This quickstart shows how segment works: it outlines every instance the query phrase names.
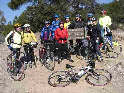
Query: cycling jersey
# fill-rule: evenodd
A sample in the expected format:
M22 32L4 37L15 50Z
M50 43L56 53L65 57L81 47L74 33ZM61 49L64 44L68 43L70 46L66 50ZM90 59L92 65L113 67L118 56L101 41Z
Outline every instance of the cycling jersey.
M70 24L71 24L71 22L67 22L65 23L64 24L64 28L68 29Z
M53 21L52 24L52 31L55 31L58 27L59 29L59 26L60 20L56 20L58 21Z
M20 48L21 46L22 40L21 33L17 32L14 30L15 31L10 31L10 33L5 37L5 41L7 45L9 45L13 48Z
M41 31L41 39L46 40L55 38L54 37L54 33L52 31L52 27L50 26L48 27L44 26Z
M99 21L100 26L104 27L103 28L107 26L107 27L111 25L112 24L111 19L109 16L104 16L100 18Z
M67 29L63 28L62 30L59 28L57 28L55 32L55 39L56 39L58 43L66 43L68 38L68 34Z
M37 40L33 32L31 31L29 32L23 32L21 33L22 37L22 40L23 44L27 43L31 43L34 39L35 42L37 42Z

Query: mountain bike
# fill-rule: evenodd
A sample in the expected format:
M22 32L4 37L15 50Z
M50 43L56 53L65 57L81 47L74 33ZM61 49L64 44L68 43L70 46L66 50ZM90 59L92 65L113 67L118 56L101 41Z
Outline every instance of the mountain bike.
M104 86L108 84L111 80L112 79L112 75L106 70L102 69L94 69L89 66L85 67L81 67L83 68L77 70L72 67L75 67L68 64L66 64L66 68L68 68L68 70L64 71L58 71L54 72L51 74L50 75L48 78L48 84L54 87L64 87L68 85L72 82L73 83L77 83L80 79L80 78L86 74L88 75L85 77L86 82L90 84L90 85L97 86Z
M109 37L107 33L104 38L104 44L101 44L100 47L102 53L104 54L104 56L106 56L107 58L117 58L119 56L119 54L121 54L122 51L122 45L118 43L117 41L114 41L114 42L113 41L111 46L111 42L110 39L108 37ZM105 27L105 32L107 32L107 28L108 30L110 29L108 27ZM111 31L110 31L111 32ZM112 34L112 33L111 33Z
M23 59L24 64L24 68L26 71L27 68L27 66L28 64L31 69L33 65L36 67L37 67L36 63L38 59L36 55L34 55L34 48L38 47L37 46L37 44L35 43L31 43L33 42L26 44L24 46L25 53L23 54L25 54L22 59Z
M68 48L71 54L77 55L76 56L77 58L82 60L83 58L84 60L87 54L86 49L87 48L86 45L87 47L86 42L85 43L85 44L84 46L82 41L84 41L86 40L84 39L83 39L79 42L77 42L72 45L70 44L68 44Z
M54 41L48 40L48 41L43 43L43 48L40 48L39 51L39 61L49 70L53 71L55 67L55 63L54 50L53 52L54 46Z
M16 81L20 81L24 79L25 78L24 69L24 65L21 59L22 55L23 56L25 55L22 53L20 53L20 57L21 55L20 59L17 59L16 56L17 55L15 55L12 53L8 55L7 60L7 71L13 80L14 79Z

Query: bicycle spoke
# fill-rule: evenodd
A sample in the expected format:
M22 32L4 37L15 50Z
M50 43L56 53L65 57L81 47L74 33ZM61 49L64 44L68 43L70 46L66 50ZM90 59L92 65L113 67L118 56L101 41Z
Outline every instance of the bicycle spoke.
M111 81L112 76L111 75L107 70L101 69L97 69L92 73L88 74L85 79L88 83L94 86L103 86L107 84Z
M70 81L68 76L65 71L58 71L53 73L49 76L48 81L48 82L51 86L55 87L59 86L57 87L64 87L68 85L69 83L70 85Z

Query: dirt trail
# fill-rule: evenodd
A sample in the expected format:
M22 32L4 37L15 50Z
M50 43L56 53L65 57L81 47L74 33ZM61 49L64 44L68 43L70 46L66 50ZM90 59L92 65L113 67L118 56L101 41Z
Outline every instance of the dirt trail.
M100 63L96 62L97 67L95 68L102 68L106 69L110 72L112 73L112 78L113 76L111 83L108 84L108 85L101 87L95 87L88 84L86 82L84 78L85 78L85 76L81 78L81 80L76 84L71 83L71 84L66 87L60 88L62 87L51 87L48 83L48 77L51 73L51 71L48 71L45 67L40 64L40 62L37 63L37 68L31 68L33 69L28 68L25 72L26 76L25 79L19 82L18 81L16 82L12 80L6 71L6 58L7 56L10 52L7 48L5 44L1 44L3 45L0 45L0 61L1 59L0 66L0 93L123 93L124 89L124 64L123 60L124 56L124 51L122 53L117 59L111 59L107 60L103 63ZM55 71L60 70L66 69L65 68L65 64L68 63L77 67L80 67L83 63L84 65L85 61L78 60L75 56L72 56L75 62L73 63L68 62L70 61L64 60L63 60L61 64L57 64L56 62L56 66ZM36 54L38 55L38 47L36 50ZM122 41L121 43L123 43ZM123 48L124 49L124 45Z

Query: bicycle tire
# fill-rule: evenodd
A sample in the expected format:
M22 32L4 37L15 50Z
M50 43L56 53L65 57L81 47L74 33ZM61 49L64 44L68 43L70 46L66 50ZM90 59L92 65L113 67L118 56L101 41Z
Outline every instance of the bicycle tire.
M115 52L116 50L116 52L119 56L122 52L122 45L120 43L118 46L113 46Z
M24 74L24 65L23 65L23 62L21 62L22 60L19 61L21 63L17 65L22 66L19 68L19 71L17 72L17 67L16 66L14 66L14 62L13 61L15 61L15 60L13 60L13 55L11 54L7 57L7 71L9 73L12 79L15 81L20 81L23 80L25 78L25 74ZM20 74L20 76L18 77L17 74ZM25 54L21 52L20 54ZM19 78L16 78L16 76ZM15 71L16 70L16 72ZM15 74L16 74L16 75ZM15 76L14 75L15 75Z
M48 84L54 87L64 87L70 84L70 82L71 82L69 78L70 78L68 74L67 76L67 71L55 71L57 72L53 72L48 78ZM50 79L56 80L52 82L53 81ZM63 83L65 84L62 84Z
M20 81L24 79L25 77L23 65L19 71L18 73L17 71L17 67L11 66L11 68L9 68L8 66L7 71L10 75L13 80L16 81ZM15 72L15 70L16 70L16 71ZM19 75L21 76L18 76Z
M53 52L52 51L50 55L53 55L51 56L50 56L49 60L47 57L47 53L45 52L43 56L42 63L48 70L53 71L55 67L55 60Z
M85 79L87 83L91 84L89 85L98 86L104 86L108 84L111 80L112 79L112 75L106 70L102 69L97 69L93 72L96 74L91 73L87 75ZM103 78L105 81L102 82ZM96 82L94 81L91 80L96 80ZM100 81L100 85L99 83ZM101 79L100 80L100 78L101 78Z
M106 53L108 54L106 54L108 58L117 58L118 57L118 53L117 53L113 51L109 52Z

